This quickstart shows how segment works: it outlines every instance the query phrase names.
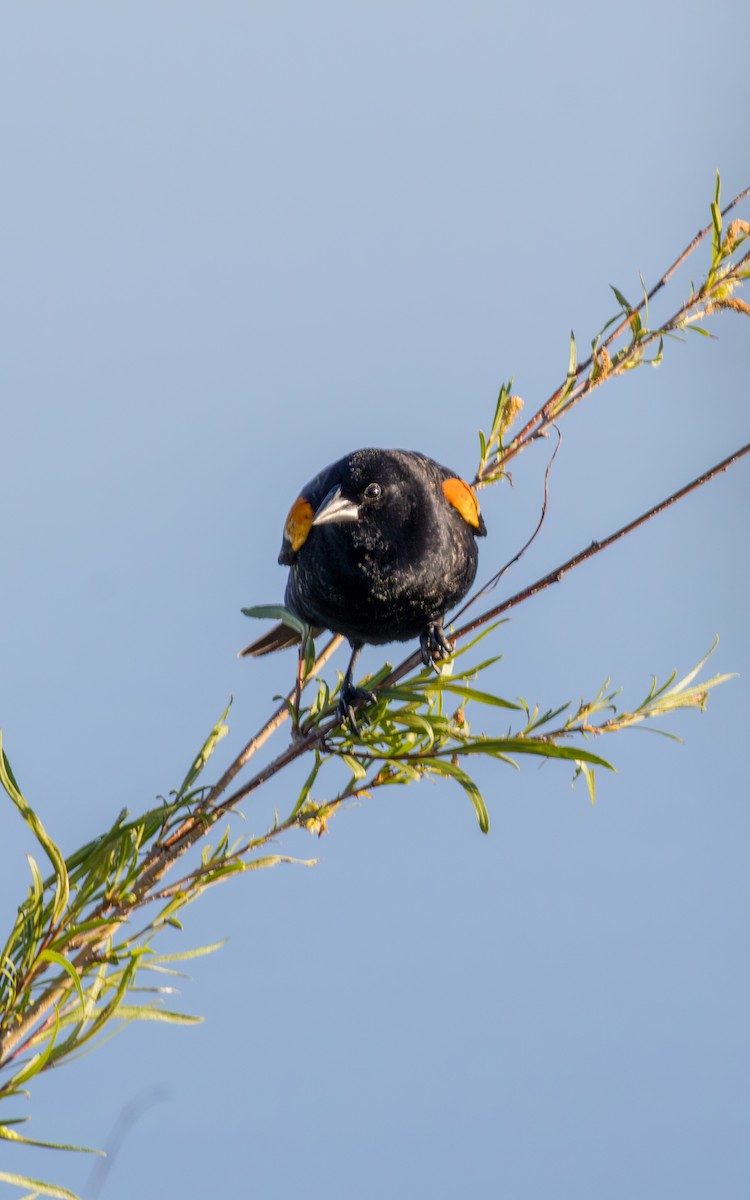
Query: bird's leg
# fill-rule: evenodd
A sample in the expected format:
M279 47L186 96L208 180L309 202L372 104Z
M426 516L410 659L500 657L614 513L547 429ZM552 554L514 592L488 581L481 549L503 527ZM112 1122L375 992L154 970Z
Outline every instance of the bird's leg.
M420 645L422 661L426 666L430 666L435 661L452 656L454 644L448 640L444 632L442 620L438 620L430 623L420 637Z
M310 656L314 656L313 630L308 627L300 642L299 647L293 706L293 732L299 733L299 722L302 690L306 681Z
M354 669L362 648L362 644L352 643L352 653L348 667L341 686L338 709L339 717L348 722L351 730L357 737L361 736L356 719L353 706L357 701L364 700L371 701L375 700L375 694L371 691L353 686L352 682Z
M299 719L303 679L305 668L305 639L300 643L295 684L295 689L293 707L293 727L295 732L299 732Z

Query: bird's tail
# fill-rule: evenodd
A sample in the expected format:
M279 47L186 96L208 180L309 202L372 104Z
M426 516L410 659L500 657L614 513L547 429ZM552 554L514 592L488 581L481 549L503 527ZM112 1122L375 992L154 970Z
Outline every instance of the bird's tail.
M293 645L299 644L301 640L300 634L289 626L283 623L279 623L239 652L239 657L246 656L252 656L259 657Z

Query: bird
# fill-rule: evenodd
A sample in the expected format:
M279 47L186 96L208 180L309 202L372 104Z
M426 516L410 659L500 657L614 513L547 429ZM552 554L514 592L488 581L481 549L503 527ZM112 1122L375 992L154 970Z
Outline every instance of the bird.
M323 469L302 488L286 519L278 562L289 568L284 605L317 636L324 628L347 638L352 652L340 691L338 715L359 736L354 707L357 702L374 700L374 693L353 685L353 673L363 645L418 639L425 666L451 655L453 648L444 631L445 614L465 597L476 576L479 555L476 540L487 532L474 489L455 472L415 450L356 449ZM290 626L279 624L242 650L239 655L261 656L302 640Z

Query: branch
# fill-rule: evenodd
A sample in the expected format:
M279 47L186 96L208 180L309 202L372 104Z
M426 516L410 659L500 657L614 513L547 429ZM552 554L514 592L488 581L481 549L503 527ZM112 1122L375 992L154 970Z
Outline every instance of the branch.
M714 312L728 309L750 315L750 309L744 302L730 298L731 291L747 278L750 255L746 254L731 266L729 258L749 236L750 226L744 221L734 221L721 241L722 219L750 195L750 187L743 190L721 211L718 206L720 182L717 174L716 195L711 207L713 220L698 233L656 283L634 307L614 288L624 316L608 322L593 341L591 355L577 364L575 339L571 333L570 361L565 380L505 446L501 439L523 406L520 397L510 396L510 386L501 388L490 437L479 434L482 450L480 465L473 482L478 488L505 476L507 463L534 441L545 436L553 421L576 405L606 380L640 364L645 348L658 340L660 344L654 365L661 362L661 340ZM666 284L710 232L714 238L712 264L705 281L672 316L652 332L641 323L641 313L647 315L649 302ZM631 342L612 359L608 349L627 331L631 332ZM602 343L601 336L616 321L615 327Z
M483 613L451 633L452 639L459 640L485 625L554 584L561 581L567 573L601 552L667 509L723 472L750 452L750 443L748 443L683 487L601 541L595 541L562 564L519 592ZM402 662L387 678L381 686L389 686L402 678L421 661L419 653L414 653Z

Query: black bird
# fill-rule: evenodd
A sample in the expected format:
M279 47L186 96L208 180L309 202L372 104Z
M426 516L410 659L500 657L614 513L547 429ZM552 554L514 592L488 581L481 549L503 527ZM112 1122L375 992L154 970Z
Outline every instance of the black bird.
M474 490L455 473L420 453L398 450L364 449L352 452L324 469L302 489L286 520L279 562L290 567L284 605L317 633L326 628L349 639L352 653L340 693L339 712L357 733L353 704L360 699L373 699L373 693L352 686L353 670L363 645L419 639L424 664L448 656L453 648L443 629L444 614L465 596L476 576L478 553L475 538L487 534ZM290 627L280 624L248 646L241 654L259 656L301 640Z

